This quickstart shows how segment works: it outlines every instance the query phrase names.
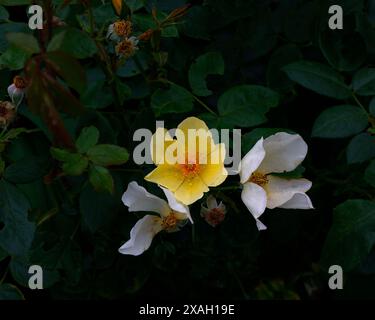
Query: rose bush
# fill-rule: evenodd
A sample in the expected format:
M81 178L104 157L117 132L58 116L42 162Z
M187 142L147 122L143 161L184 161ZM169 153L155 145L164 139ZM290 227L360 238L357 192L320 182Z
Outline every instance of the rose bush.
M36 1L43 9L43 29L31 30L28 25L28 0L2 0L0 9L0 299L124 299L136 297L262 299L303 299L353 297L374 298L375 162L375 46L375 8L370 0L231 1L139 0L54 0ZM218 142L209 129L241 129L241 162L231 171L223 162L236 148L234 139L227 144ZM145 145L154 163L137 165L132 155L138 144L134 134L141 127L155 134ZM344 270L344 290L331 291L328 287L328 267L339 264ZM344 13L344 30L330 30L328 8L333 4L341 5ZM43 269L43 291L31 291L28 286L30 265L40 265ZM200 145L196 136L187 138L190 129L201 131L207 144ZM177 128L176 134L156 127L156 120L164 120L168 129ZM178 147L183 162L177 163L160 161L176 157Z

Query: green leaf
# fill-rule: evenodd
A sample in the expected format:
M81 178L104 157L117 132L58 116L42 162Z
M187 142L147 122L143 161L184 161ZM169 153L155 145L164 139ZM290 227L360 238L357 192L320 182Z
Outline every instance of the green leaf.
M82 174L87 169L89 162L87 158L79 154L74 154L71 159L68 162L64 162L62 168L65 174L73 176L78 176Z
M302 55L299 49L296 45L292 44L288 44L277 49L272 55L269 61L267 69L267 82L268 86L274 89L278 89L283 91L289 89L293 84L293 83L282 70L283 67L291 63L302 59Z
M375 160L372 160L367 168L365 172L365 178L366 182L375 188Z
M137 13L132 16L133 21L136 26L141 30L154 29L158 28L157 27L155 22L150 14ZM178 29L174 26L169 26L165 28L163 28L161 36L165 37L178 37ZM160 11L157 12L157 17L161 20L165 18L166 16L167 15Z
M0 6L0 21L9 19L9 14L7 10L2 6Z
M28 156L8 166L5 171L4 177L7 181L18 184L23 184L32 182L41 178L48 172L48 166L46 165L46 161L38 157L32 156Z
M75 59L63 52L47 52L47 60L56 72L69 86L77 91L77 92L82 93L86 87L86 78L84 70L80 64Z
M105 86L106 80L104 79L100 79L89 83L85 91L81 96L81 100L84 105L88 108L97 109L102 109L107 107L112 104L114 100L113 95L110 89Z
M366 68L359 70L354 76L352 85L355 92L359 95L366 96L370 96L375 95L375 68Z
M325 65L316 62L306 61L299 61L285 66L283 69L287 74L290 79L309 89L326 96L338 99L348 99L351 95L350 88L345 84L342 76L333 69Z
M347 156L347 161L349 164L358 163L364 162L371 159L375 157L375 137L370 135L371 134L363 133L354 137L350 142L348 146L346 154Z
M29 53L13 45L12 45L8 47L8 48L0 57L0 67L6 67L10 69L11 70L18 70L23 68L26 62L30 55Z
M375 117L375 96L371 101L370 103L369 110L371 114L371 115Z
M93 126L83 128L76 142L76 146L78 150L79 153L86 153L89 149L93 147L98 143L99 137L99 132L97 128Z
M24 256L28 251L34 238L35 224L28 221L28 212L30 208L29 202L23 194L13 185L1 179L0 184L0 221L4 222L4 227L0 232L0 246L11 255L20 256Z
M93 39L86 33L75 28L66 28L66 29L55 35L50 42L48 46L48 51L62 51L71 55L78 59L82 59L87 58L93 56L97 52L97 48Z
M50 152L53 158L57 160L65 162L72 161L74 158L76 154L66 150L52 147L50 150Z
M82 191L80 196L79 203L83 221L87 225L91 232L95 232L101 227L109 223L113 217L116 209L117 203L112 195L108 193L100 193L96 192L90 184Z
M328 235L322 251L321 262L323 266L327 268L332 265L340 265L347 273L358 266L367 257L375 242L375 203L371 201L361 200L349 200L335 207L333 217L333 225Z
M120 101L119 101L121 105L124 103L127 98L131 97L132 92L129 86L122 82L120 78L116 78L115 82L117 94L119 98Z
M89 172L89 180L91 184L92 184L96 191L100 192L104 192L106 191L112 194L113 194L114 190L114 182L112 177L108 169L105 168L100 166L91 166Z
M335 32L338 30L332 30L328 29L325 31L320 33L319 41L320 47L325 57L330 64L332 66L338 70L343 71L350 71L357 70L362 65L366 58L367 52L366 44L360 34L348 28L344 28L343 32Z
M253 85L243 85L232 88L227 91L219 98L218 107L221 122L229 127L233 127L237 126L244 127L249 127L261 124L267 120L265 116L269 109L277 106L279 102L279 95L274 91L265 87Z
M11 284L5 283L4 284L0 284L0 300L25 300L25 299L21 291L15 286Z
M209 52L200 56L196 60L191 66L189 70L189 82L194 94L200 96L208 96L212 94L212 91L207 88L206 79L208 75L224 75L224 60L222 56L219 52Z
M1 0L1 4L5 6L12 6L23 5L27 5L31 3L31 0Z
M0 247L0 262L2 261L9 256L7 252Z
M9 45L9 43L6 36L10 33L19 32L24 32L26 33L31 30L29 29L27 24L23 23L7 22L9 23L6 23L0 24L0 52L4 52L8 49Z
M100 144L102 145L97 145L93 147L88 150L87 154L90 160L95 164L101 166L121 165L127 162L129 158L129 154L126 149L118 146L105 144Z
M157 117L164 114L173 113L182 113L190 111L193 109L193 96L187 90L180 86L172 84L168 89L157 89L154 93L151 98L151 105Z
M39 52L40 50L39 45L37 40L33 35L25 33L17 33L11 32L13 33L8 33L6 37L7 37L9 43L29 54L31 55Z
M313 127L312 134L313 137L330 138L339 138L348 137L354 135L363 131L368 125L368 119L366 114L363 110L358 107L350 105L342 105L336 106L323 111L316 120Z

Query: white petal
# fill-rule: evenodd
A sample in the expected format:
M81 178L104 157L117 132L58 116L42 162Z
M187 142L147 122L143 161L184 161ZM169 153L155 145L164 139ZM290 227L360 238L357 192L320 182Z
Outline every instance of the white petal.
M162 230L161 221L160 217L150 215L146 215L135 224L130 233L130 239L124 245L119 248L119 252L122 254L131 255L137 256L141 254L149 248L155 235Z
M207 198L207 208L209 209L213 209L218 207L218 204L215 197L211 195Z
M259 231L265 230L268 228L258 219L256 219L256 224Z
M266 154L263 161L258 169L261 173L277 173L293 171L304 159L307 153L308 147L307 145L300 135L294 134L294 135L283 132L280 132L265 139L263 144Z
M167 198L168 202L170 208L177 212L181 213L185 215L187 219L189 219L192 224L193 222L193 221L191 217L189 207L181 203L175 198L174 194L167 189L163 187L160 186L160 187L164 192Z
M12 99L12 95L13 96L16 89L17 89L15 85L16 84L10 84L12 85L8 86L7 91L10 98Z
M155 212L160 214L164 216L170 213L170 209L166 201L158 197L153 195L146 191L146 189L138 185L134 180L133 182L129 183L127 191L123 194L122 199L123 203L128 207L130 212L144 211L147 212Z
M291 200L296 193L305 193L310 189L312 184L309 180L305 179L287 179L276 177L277 176L268 175L268 183L265 187L267 194L267 208L274 209L272 208L278 207L284 204L288 201Z
M281 204L280 208L291 209L314 209L314 208L310 199L305 193L296 193L291 199L282 205Z
M264 212L266 207L267 199L266 191L261 187L253 183L248 183L244 184L243 189L241 194L241 198L244 203L255 219L259 218L263 213Z
M262 137L246 155L245 155L240 164L240 176L241 182L242 184L246 183L249 179L251 175L259 166L262 162L265 156L265 150L263 147L263 139Z

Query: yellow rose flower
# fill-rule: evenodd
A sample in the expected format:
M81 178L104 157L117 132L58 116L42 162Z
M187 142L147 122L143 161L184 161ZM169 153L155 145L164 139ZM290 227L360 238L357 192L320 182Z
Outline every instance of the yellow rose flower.
M215 144L211 133L205 123L199 119L191 116L178 125L176 132L176 140L172 138L165 129L158 128L151 141L151 152L153 160L157 167L145 177L145 180L156 183L166 188L172 192L177 200L186 205L189 205L202 198L205 192L209 191L209 187L216 187L224 182L228 174L224 166L225 156L226 152L224 144Z

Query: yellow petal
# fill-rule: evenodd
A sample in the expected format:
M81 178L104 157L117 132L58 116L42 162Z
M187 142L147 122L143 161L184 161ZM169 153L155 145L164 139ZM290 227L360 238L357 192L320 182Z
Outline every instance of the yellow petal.
M204 192L210 191L206 185L199 176L196 176L191 178L186 178L183 182L175 192L174 194L177 200L181 202L186 205L189 205L193 203L203 197Z
M223 183L226 179L228 175L228 173L223 164L212 165L211 163L211 165L207 165L201 166L202 168L199 174L199 177L200 175L202 181L209 187L215 187Z
M190 117L188 118L187 118L180 123L177 128L183 131L186 136L189 129L193 129L197 130L202 129L206 131L208 131L209 130L205 122L195 117Z
M175 142L168 132L165 128L157 128L157 129L151 140L151 156L153 161L156 165L165 163L168 158L166 155L166 152L171 145Z
M184 180L184 176L181 170L178 165L172 165L164 164L160 165L146 176L144 180L151 182L156 183L168 189L172 192L178 189Z

